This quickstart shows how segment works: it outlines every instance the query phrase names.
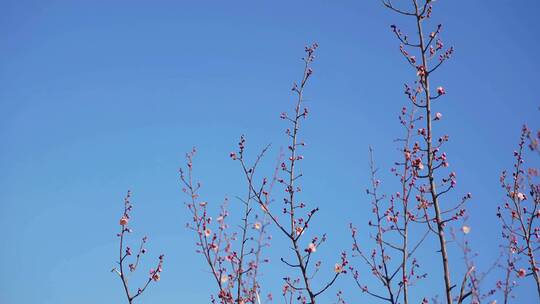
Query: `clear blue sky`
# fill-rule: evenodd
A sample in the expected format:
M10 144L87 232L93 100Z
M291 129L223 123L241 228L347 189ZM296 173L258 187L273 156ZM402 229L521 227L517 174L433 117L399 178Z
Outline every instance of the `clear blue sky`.
M245 193L238 165L228 159L228 152L235 148L239 134L246 133L252 153L270 141L275 146L266 162L269 168L285 139L279 113L291 107L290 83L300 76L303 45L315 40L320 44L314 77L306 96L312 113L303 135L310 147L305 152L304 200L323 209L315 224L329 233L329 245L317 252L332 266L342 248L351 248L347 224L352 221L365 230L370 206L364 190L368 183L367 147L373 145L388 193L396 191L388 169L397 155L392 140L401 133L396 117L405 101L401 86L413 76L401 57L388 25L410 22L384 9L377 1L5 1L0 2L0 140L0 228L2 232L0 302L10 304L51 303L122 303L121 282L110 272L116 258L118 219L122 211L122 199L127 189L133 190L135 236L148 233L150 257L166 252L163 281L151 288L141 303L207 303L211 287L202 258L193 252L193 235L183 227L188 218L176 171L183 162L183 154L195 145L200 151L195 163L207 200L216 205L224 197ZM437 108L445 115L438 127L449 131L451 141L447 150L452 167L458 174L456 197L469 191L473 193L471 214L473 246L482 254L481 267L496 256L499 226L494 213L503 196L497 180L501 170L510 166L522 122L538 127L538 82L540 78L538 0L454 1L437 1L434 18L445 24L444 40L456 48L455 56L433 79L449 93ZM265 272L268 289L279 295L281 269L277 243L270 252L273 267ZM351 302L375 303L374 299L361 295L349 278L341 278L337 285ZM441 293L441 284L428 280L417 287L415 295ZM534 303L532 284L520 286L518 303ZM424 269L437 267L427 258ZM463 267L459 258L453 258L455 267ZM335 288L323 302L330 303Z

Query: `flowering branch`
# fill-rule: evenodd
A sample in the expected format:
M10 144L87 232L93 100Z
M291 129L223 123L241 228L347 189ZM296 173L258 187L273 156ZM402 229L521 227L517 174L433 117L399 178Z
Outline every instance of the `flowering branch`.
M213 277L217 284L219 304L261 303L260 297L259 270L260 265L269 261L261 257L263 248L269 246L266 230L269 223L265 216L261 220L258 215L253 214L251 205L252 197L250 188L246 199L238 198L242 203L244 207L240 228L240 235L236 232L228 233L230 227L225 222L229 214L227 210L227 200L222 204L220 213L216 220L217 232L212 232L213 219L208 214L208 202L198 200L201 183L193 181L193 159L197 150L193 149L190 153L186 153L187 171L180 169L180 178L183 185L183 192L190 196L190 202L185 204L192 215L192 222L186 225L197 234L197 253L202 254L211 271ZM234 245L239 246L238 251L233 248ZM217 302L212 296L212 303ZM236 240L240 244L235 244Z
M419 266L417 259L413 258L415 252L427 237L428 232L424 233L422 237L415 241L414 246L410 246L409 223L419 216L418 212L411 211L409 207L409 199L415 185L417 178L412 169L412 157L418 152L408 149L414 124L418 119L414 117L414 112L408 113L404 107L400 116L400 120L406 131L406 137L396 140L403 143L402 151L403 155L403 161L394 163L402 168L400 172L395 168L391 169L400 180L400 190L390 197L388 206L384 206L385 196L377 194L381 182L377 178L376 174L378 170L375 166L373 159L373 152L370 147L370 159L371 189L365 190L372 198L372 211L375 217L375 221L370 220L368 226L376 228L376 234L373 238L377 246L369 256L362 251L356 238L357 229L350 224L353 241L352 249L356 256L360 256L370 268L372 273L382 284L386 290L386 296L372 293L367 285L362 285L359 280L359 272L351 266L351 270L356 283L362 291L370 295L393 304L399 302L401 296L404 304L409 302L408 288L418 280L424 278L427 274L415 274ZM391 252L398 253L402 257L396 265L392 264ZM395 236L389 235L392 233L397 235L399 242L393 243ZM398 279L394 285L396 275ZM397 201L399 205L395 206Z
M471 230L470 226L464 223L461 229L462 235L460 238L452 228L450 231L450 237L451 241L456 243L461 250L464 263L467 270L463 278L459 296L458 299L458 303L463 302L467 297L471 296L471 303L480 304L481 301L492 295L496 292L496 288L491 288L488 292L484 293L481 292L481 285L487 275L493 271L499 263L500 257L485 271L480 273L474 259L478 258L478 253L473 252L469 241L467 237ZM468 291L464 288L468 286Z
M292 127L287 129L286 133L290 140L288 162L281 162L279 169L286 174L284 178L277 178L277 182L284 185L287 196L284 200L285 206L282 211L287 219L283 220L269 208L269 196L266 187L268 181L264 178L260 186L256 186L253 174L254 168L247 165L244 158L245 138L241 137L238 153L234 152L230 154L231 158L240 162L243 171L254 198L273 223L290 242L294 255L295 262L289 262L282 258L282 262L288 266L300 270L300 279L284 278L285 282L283 289L283 295L286 303L291 303L294 294L299 293L298 298L301 303L316 304L316 298L333 285L340 274L345 273L344 267L347 263L346 254L342 254L340 262L334 266L335 275L319 289L313 288L312 279L319 269L321 262L316 262L314 271L310 270L310 261L319 246L326 241L326 235L311 238L311 242L304 248L301 244L301 238L307 230L314 215L320 209L314 208L303 216L299 216L300 210L307 208L305 203L297 201L297 193L302 191L297 183L303 174L297 172L297 163L304 158L299 153L299 148L305 146L304 142L298 140L301 119L307 118L308 109L303 107L303 98L304 90L313 72L311 65L315 57L314 53L318 46L316 43L305 48L306 55L303 59L304 63L304 70L302 78L299 84L294 84L292 90L298 96L292 117L285 113L281 113L281 119L288 121Z
M159 260L156 268L150 270L150 274L144 285L134 293L130 291L129 284L129 274L135 272L138 267L141 256L147 252L144 246L147 242L147 238L145 235L142 239L134 263L128 264L129 273L127 272L126 265L126 260L132 255L132 251L130 247L124 247L125 238L127 233L131 233L132 229L128 227L130 219L130 213L133 207L130 201L131 193L129 190L124 200L124 211L119 223L121 227L121 232L116 235L120 238L119 245L119 262L118 260L119 269L115 268L111 271L117 273L122 282L125 294L129 304L133 303L134 299L142 295L152 281L156 282L160 280L160 274L162 271L162 267L164 256L163 254L159 256Z
M465 214L464 204L472 195L466 194L459 203L445 210L441 209L441 198L456 186L456 176L453 172L443 178L437 178L436 172L449 166L446 154L441 152L441 148L449 139L448 135L444 135L435 140L434 137L433 124L443 118L441 112L433 113L433 101L446 94L444 87L438 87L435 94L431 89L430 76L445 62L453 55L453 47L443 50L444 46L442 41L439 37L442 27L438 25L435 30L426 35L424 31L424 21L431 18L433 0L411 0L411 9L407 10L396 7L390 0L382 0L383 4L392 11L414 18L417 31L416 41L412 42L396 25L390 26L393 32L401 43L400 50L402 54L415 71L417 78L413 87L405 84L405 93L415 108L423 113L419 120L424 121L424 127L418 129L418 134L422 140L422 144L415 142L412 151L416 152L411 161L414 176L426 183L413 186L419 193L416 198L423 213L423 218L411 217L414 222L426 224L428 229L437 236L439 243L439 249L443 271L445 296L447 304L451 304L456 300L459 304L463 299L463 293L454 298L451 291L456 285L452 283L445 232L448 223L456 220ZM435 54L439 54L437 63L432 64Z
M497 215L501 221L503 230L503 237L508 240L508 248L507 271L505 283L500 286L505 288L503 289L506 304L512 287L509 284L510 274L514 273L519 279L528 276L532 276L536 284L538 295L540 300L540 270L538 266L538 251L540 243L540 228L537 220L540 216L540 196L539 169L532 167L527 170L523 168L525 162L524 157L526 146L526 141L529 140L529 148L533 151L538 151L537 141L531 133L527 126L523 126L521 132L518 148L514 153L515 161L511 182L507 182L507 172L503 171L500 178L501 186L505 189L507 198L510 201L505 202L503 207L499 206ZM516 267L520 256L525 257L528 263L528 269Z

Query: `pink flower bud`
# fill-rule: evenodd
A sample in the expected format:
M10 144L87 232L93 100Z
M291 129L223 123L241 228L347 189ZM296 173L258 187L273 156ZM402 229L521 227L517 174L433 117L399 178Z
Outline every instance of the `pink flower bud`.
M129 221L127 217L126 216L122 216L119 222L120 224L120 225L124 226L128 224Z
M306 251L310 253L316 252L316 245L313 243L309 243L307 248Z
M446 93L444 88L440 86L437 88L437 93L440 95L444 95Z

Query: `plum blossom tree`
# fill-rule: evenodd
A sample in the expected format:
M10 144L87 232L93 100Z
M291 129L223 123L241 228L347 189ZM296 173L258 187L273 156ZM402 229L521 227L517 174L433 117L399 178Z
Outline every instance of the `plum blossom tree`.
M382 0L383 5L395 13L412 19L415 33L411 38L395 25L391 25L391 30L400 42L400 52L415 73L416 78L413 84L405 84L404 92L410 103L410 107L403 107L399 117L400 123L404 129L404 135L399 139L401 156L391 171L399 178L399 190L388 198L378 192L380 182L376 176L377 170L371 160L371 188L366 192L371 196L374 219L367 224L375 230L373 238L376 245L370 254L361 250L356 238L357 229L351 225L353 241L353 252L361 257L384 288L385 295L373 293L368 286L359 283L359 271L351 267L353 277L362 291L382 300L392 303L410 303L410 288L418 280L424 278L426 274L418 273L419 262L414 255L430 234L436 237L443 276L444 296L446 304L461 303L471 294L469 278L473 268L467 270L459 290L452 279L448 249L449 240L446 234L451 223L465 216L464 204L472 197L470 193L466 194L454 204L442 200L451 200L445 195L456 187L456 173L447 171L449 164L446 153L442 149L449 139L447 134L436 135L435 126L444 116L434 109L435 103L447 93L441 85L433 90L431 76L450 58L454 51L453 47L445 48L441 38L442 24L437 24L431 32L424 29L431 25L433 6L433 0L410 0L406 6L398 7L390 0ZM412 238L410 231L412 224L419 225L425 231ZM395 252L400 259L391 259ZM428 299L424 297L421 303L429 303Z
M516 284L515 278L519 279L531 276L535 283L540 301L540 270L538 264L538 251L540 247L540 228L537 221L540 216L540 172L538 168L529 165L533 162L526 161L526 150L530 150L533 154L540 153L538 142L540 138L540 132L533 133L525 124L522 128L517 150L513 153L515 160L510 177L507 171L503 171L500 178L500 183L506 194L506 199L502 206L498 207L497 215L502 225L502 236L506 241L504 245L506 253L505 278L497 283L504 296L504 303L508 303L512 297L512 291Z
M193 161L196 153L195 148L185 155L186 163L180 170L181 189L188 197L186 206L191 218L186 227L195 233L196 251L208 267L215 291L210 297L211 303L228 304L259 304L273 301L272 293L263 296L261 266L269 262L264 253L270 245L269 229L274 229L288 245L290 255L279 258L288 269L281 292L284 303L316 304L319 297L337 282L338 277L349 272L360 291L376 299L393 304L438 303L438 295L426 295L424 291L417 291L413 288L428 276L421 266L418 255L427 250L436 251L440 266L443 300L446 304L479 303L489 300L499 290L503 295L505 304L511 302L517 280L529 277L535 282L540 300L540 270L538 266L540 239L538 220L540 216L540 170L533 167L525 168L525 153L528 148L534 154L540 154L540 132L535 133L523 126L511 178L505 170L499 178L507 199L497 212L502 224L503 263L498 260L485 271L480 271L476 264L477 253L473 251L468 235L471 230L465 208L472 195L467 193L455 199L449 195L456 186L456 173L449 171L448 156L443 150L450 136L435 129L444 116L434 108L447 93L445 87L433 85L432 76L454 53L453 47L445 48L441 38L442 24L432 25L433 0L407 0L408 6L398 7L390 0L380 0L386 8L410 19L415 34L411 37L395 25L391 25L391 30L400 43L400 51L414 74L414 81L403 86L408 105L401 108L398 117L402 132L397 140L399 155L389 171L397 178L396 191L389 195L383 194L373 150L369 148L370 184L366 192L370 199L371 219L368 223L373 243L371 247L361 244L358 227L349 223L352 239L352 256L358 258L361 265L351 265L345 251L328 268L334 273L323 281L316 277L324 263L316 258L317 252L327 239L326 234L316 235L312 233L313 220L320 209L301 199L303 174L299 167L304 160L302 152L306 145L301 138L301 128L310 111L304 106L305 89L313 75L313 64L318 44L306 45L301 79L291 87L295 100L292 111L281 113L280 118L286 123L287 151L282 153L271 177L259 175L259 165L270 149L268 144L251 162L247 154L246 136L241 135L237 149L228 156L239 164L245 183L245 196L235 198L241 203L240 222L229 225L229 201L226 197L221 204L212 204L201 196L202 184L195 178ZM131 248L125 246L125 236L132 231L128 227L132 207L128 191L120 223L121 229L118 268L113 269L121 279L127 299L130 304L146 290L150 283L159 281L162 270L163 254L143 286L134 293L129 287L128 274L137 270L147 239L143 238L133 263L126 260L134 255ZM498 265L504 269L504 278L498 281L494 288L484 288L482 284L487 276ZM461 248L463 265L459 266L449 252L450 242ZM274 189L283 189L282 205L276 207ZM345 304L343 292L337 291L337 304ZM365 269L376 279L371 281L363 274ZM456 230L457 220L464 223ZM211 216L218 207L217 216ZM458 271L464 272L459 278Z
M298 149L305 146L305 142L299 140L300 122L308 117L308 109L303 106L304 89L313 73L312 65L318 45L315 43L305 48L304 67L301 82L294 84L292 90L296 95L296 102L292 114L282 113L279 117L292 125L285 131L290 141L288 148L289 156L287 161L280 160L270 181L266 177L260 180L256 173L260 162L270 146L266 146L251 164L245 156L246 146L246 137L241 135L238 145L238 151L229 153L230 158L239 163L247 184L247 196L241 200L244 210L239 232L227 233L229 226L224 222L228 214L224 203L221 212L216 219L216 229L212 231L213 219L208 215L207 202L201 200L199 196L200 183L194 181L192 173L192 160L195 150L187 154L187 170L181 170L180 174L184 192L191 198L187 206L192 215L192 222L188 225L197 235L197 252L203 255L217 284L218 290L218 299L211 299L223 304L234 303L261 303L260 294L260 285L258 277L260 264L269 261L261 257L261 250L268 246L267 226L273 225L288 241L292 250L293 261L282 257L281 261L288 266L299 271L297 277L285 277L282 292L285 303L292 303L294 299L300 303L316 304L316 298L333 285L341 274L346 273L347 258L344 252L333 268L334 274L329 280L317 287L314 286L314 277L323 263L319 261L312 261L317 250L326 240L326 235L312 236L306 241L304 240L314 215L320 209L314 208L307 212L302 212L308 205L298 200L298 195L301 189L298 183L303 174L298 172L298 164L303 158ZM270 207L273 184L283 185L286 195L283 199L284 205L281 212L276 212ZM252 207L252 202L259 206L262 214L257 214ZM344 303L340 291L337 295L339 303ZM267 295L267 301L272 300L272 295Z
M142 257L147 251L145 247L148 240L147 236L143 237L137 251L133 261L129 264L128 259L132 258L134 253L131 247L125 245L125 241L127 234L131 233L133 229L129 228L130 218L131 220L130 213L133 207L130 200L131 196L131 191L128 191L126 196L124 199L124 211L119 221L121 229L117 236L119 239L119 260L117 261L118 267L113 268L112 272L116 273L119 277L121 279L124 292L127 300L129 304L134 303L134 300L143 294L147 289L151 282L158 282L160 279L163 265L164 255L162 254L158 257L158 262L155 268L150 269L148 278L142 287L140 287L135 291L131 290L129 284L130 275L134 273L138 268Z
M328 281L317 287L314 283L314 278L322 265L322 261L313 262L316 251L326 240L326 234L319 236L312 236L305 242L304 238L308 235L311 222L315 214L319 211L318 207L313 208L306 212L307 204L298 198L302 189L299 182L303 175L298 169L299 163L304 159L299 150L305 146L305 142L299 139L301 122L308 117L308 109L303 106L304 91L313 73L312 64L315 58L315 52L318 47L317 42L305 47L304 66L301 82L293 84L292 90L296 96L296 101L292 113L282 112L280 118L291 125L285 132L289 140L288 151L288 159L280 163L279 170L283 174L274 178L278 183L284 187L285 195L283 199L284 206L280 212L283 216L270 208L270 197L266 187L267 181L265 177L259 185L254 177L255 166L249 166L245 159L245 140L242 135L239 144L239 150L230 154L231 158L240 164L254 199L260 206L273 224L289 243L292 251L292 261L282 256L281 261L288 266L298 271L298 277L284 277L285 282L282 292L285 303L292 303L293 299L304 304L316 304L317 297L327 291L336 281L340 275L346 273L345 267L348 263L346 255L343 251L340 260L333 266L334 274ZM343 300L338 292L338 302Z

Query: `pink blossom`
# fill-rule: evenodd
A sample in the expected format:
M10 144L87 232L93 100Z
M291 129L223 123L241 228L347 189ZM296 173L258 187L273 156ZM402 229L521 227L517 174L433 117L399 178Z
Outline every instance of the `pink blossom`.
M122 216L119 222L120 224L120 225L124 226L128 224L129 221L127 217L126 216Z
M288 291L289 289L289 285L285 284L284 284L282 289L282 293L285 295Z
M437 89L437 91L439 95L443 95L446 94L445 89L443 87L439 86Z
M426 74L426 70L425 66L418 66L417 69L417 76L419 76L421 78L425 76Z
M412 163L414 167L415 166L418 170L423 170L424 166L422 163L422 160L419 158L415 159Z
M343 267L342 264L338 263L336 263L334 267L334 272L337 273L341 273L343 271Z
M224 275L221 276L220 280L222 283L226 283L228 280L228 276L224 274Z

